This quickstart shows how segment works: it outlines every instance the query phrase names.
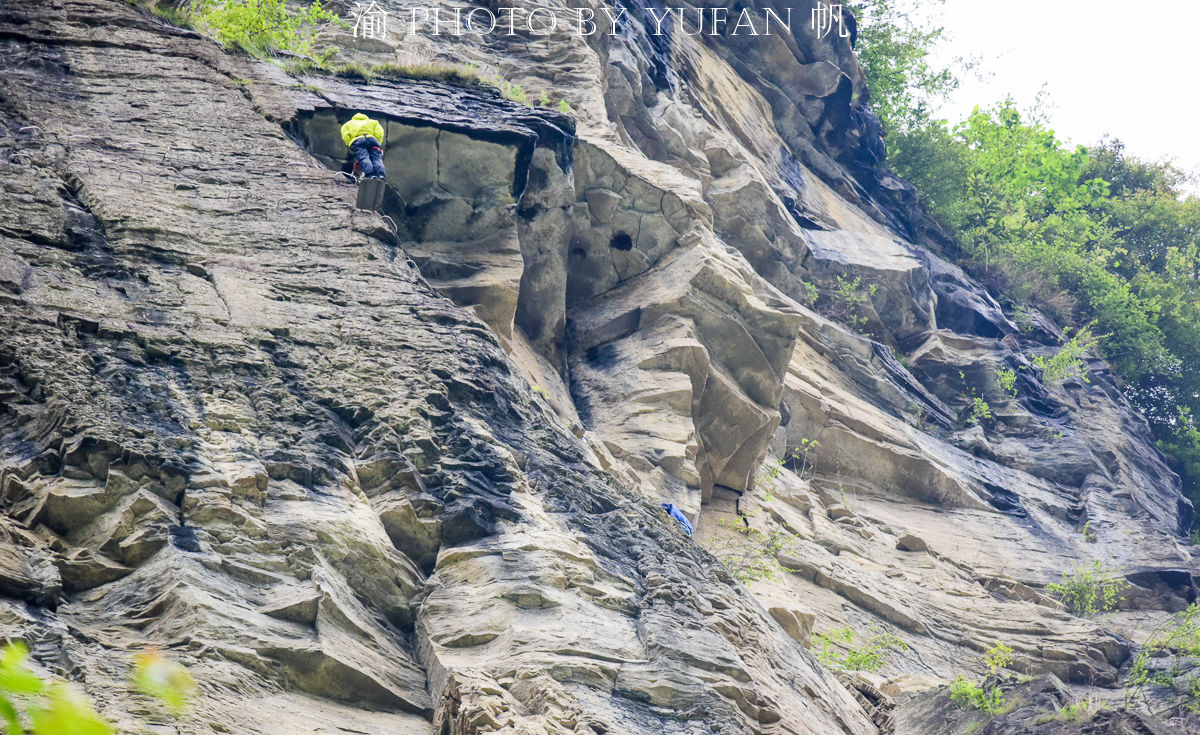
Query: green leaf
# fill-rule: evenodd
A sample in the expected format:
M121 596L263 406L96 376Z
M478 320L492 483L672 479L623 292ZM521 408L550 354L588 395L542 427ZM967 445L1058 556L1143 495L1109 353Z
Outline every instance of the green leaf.
M95 712L85 695L76 688L66 683L56 683L50 687L47 707L30 706L29 711L33 725L33 735L115 735L115 731L108 722Z
M0 691L17 694L37 694L44 690L45 685L42 679L34 672L26 666L25 661L28 656L28 651L23 643L18 641L8 644L0 654Z
M7 735L23 735L24 730L21 724L19 714L11 701L0 694L0 714L4 719L7 725L6 729Z

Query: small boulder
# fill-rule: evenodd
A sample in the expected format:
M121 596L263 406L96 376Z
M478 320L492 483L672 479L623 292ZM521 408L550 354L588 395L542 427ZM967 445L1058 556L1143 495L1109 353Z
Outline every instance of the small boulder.
M904 534L897 540L896 549L908 552L921 552L928 551L928 546L924 540L912 534Z

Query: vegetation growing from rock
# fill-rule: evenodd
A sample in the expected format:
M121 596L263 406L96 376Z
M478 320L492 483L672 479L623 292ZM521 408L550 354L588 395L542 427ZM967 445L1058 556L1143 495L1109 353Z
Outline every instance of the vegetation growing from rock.
M323 25L332 24L345 25L333 11L325 9L318 0L298 11L288 9L286 0L193 0L185 6L184 16L195 27L213 36L228 46L240 48L254 56L262 57L277 49L303 55L311 54L319 30Z
M736 521L721 519L717 525L737 532L738 537L710 542L708 548L725 566L733 577L744 583L762 580L775 580L783 570L777 559L780 554L795 551L797 536L767 519L767 530L753 527L754 520L762 515L763 507L741 515ZM802 438L796 447L783 458L765 462L760 466L752 492L762 497L765 503L772 503L783 469L790 469L800 480L807 480L812 472L812 463L809 456L821 443L816 440Z
M768 528L764 530L753 527L754 520L762 514L762 507L741 515L734 522L723 518L717 523L721 527L735 531L738 535L732 538L710 542L707 547L721 562L734 578L744 583L776 579L783 570L777 559L779 554L794 550L797 541L795 535L767 520ZM767 504L773 501L778 479L784 470L786 463L793 455L787 458L766 462L759 468L754 488L755 493L761 495Z
M964 371L959 370L958 375L963 386L969 390L970 400L963 411L960 421L964 421L967 426L981 425L985 422L993 419L990 405L982 396L978 395L974 387L967 387L966 375Z
M375 75L371 67L361 62L350 62L331 69L333 76L360 81L370 84L375 81Z
M172 5L163 5L155 4L151 10L155 15L172 24L184 28L192 29L193 25L191 18L186 12L180 10ZM136 7L140 6L139 0L126 0L127 3Z
M1006 644L1000 641L996 641L992 646L988 648L980 658L991 674L995 675L1003 671L1012 665L1013 661L1013 649Z
M820 446L820 441L806 438L801 438L796 447L791 450L785 457L762 463L758 470L753 488L754 492L762 495L766 502L771 502L778 485L778 480L785 468L790 470L802 481L807 481L812 473L813 465L809 455Z
M1082 539L1087 543L1098 543L1098 536L1092 526L1092 521L1088 519L1085 523L1080 532Z
M1079 329L1073 336L1067 328L1066 339L1057 352L1048 358L1039 355L1032 360L1034 366L1042 370L1043 380L1050 383L1056 383L1076 377L1085 382L1090 382L1086 374L1086 365L1083 358L1086 353L1099 342L1092 333L1091 326L1087 325Z
M877 284L864 285L860 275L851 279L838 274L836 278L836 286L819 305L822 313L832 319L842 322L855 331L862 332L870 321L867 311L870 305L870 299L877 293Z
M166 7L155 10L172 22L197 28L230 46L240 48L257 57L266 57L278 49L303 57L287 61L283 67L292 74L332 74L371 83L378 79L401 80L428 80L463 86L478 86L486 83L476 65L439 63L430 58L411 55L399 61L368 65L361 62L352 62L334 67L330 63L340 51L332 45L315 54L313 49L319 30L328 25L347 26L336 13L317 2L298 11L288 9L285 0L196 0L178 12Z
M981 396L973 396L968 419L968 424L980 424L985 420L993 419L989 404Z
M413 80L433 81L453 85L469 87L489 86L498 89L502 97L516 103L532 106L527 93L522 86L511 82L498 75L487 77L481 74L479 67L473 64L444 64L428 58L412 58L405 62L388 62L371 65L356 61L334 66L326 63L334 54L289 61L282 66L292 75L325 74L372 84L381 79L394 81ZM558 112L569 115L574 111L566 100L562 98L557 105ZM538 97L537 106L548 107L553 99L543 90Z
M995 373L998 387L1014 399L1018 398L1018 392L1016 386L1017 373L1011 368L1005 367L995 369Z
M376 78L399 80L405 79L434 81L465 86L478 86L484 83L478 73L464 66L440 64L432 61L427 61L415 64L387 63L373 65L370 69L372 76Z
M1126 706L1145 700L1148 690L1156 690L1166 695L1170 708L1184 707L1194 712L1200 712L1200 654L1200 603L1194 603L1154 630L1147 639L1133 661L1126 683Z
M820 441L803 437L798 444L790 453L784 462L796 475L798 479L805 481L809 480L814 467L809 455L820 446Z
M517 84L498 78L498 85L504 98L520 104L527 104L527 94L521 85Z
M1079 723L1089 722L1097 714L1105 710L1104 706L1095 704L1090 698L1062 706L1056 712L1038 717L1034 724L1042 724L1050 722Z
M720 524L735 531L745 538L713 542L708 548L721 562L735 579L743 583L776 579L783 570L777 559L778 555L794 550L796 543L796 536L781 528L772 528L764 531L752 527L747 520L741 523L731 522Z
M814 650L818 660L828 668L835 671L857 671L874 672L880 670L888 661L889 654L894 651L907 650L908 646L904 641L896 636L873 629L860 645L855 645L855 641L858 636L852 627L847 626L824 633L814 634Z
M1002 713L1006 708L1006 699L1002 688L998 681L1013 661L1013 648L998 640L981 655L980 659L988 669L989 677L982 683L973 683L960 674L951 685L951 700L961 707L969 707L982 711L990 717Z
M990 716L997 715L1003 711L1005 704L1005 697L1002 689L999 685L987 686L969 681L960 674L951 685L951 700L961 707L970 707L981 711Z
M409 64L389 62L371 65L360 62L353 62L332 66L326 62L335 55L330 54L311 59L306 58L289 61L283 65L288 73L294 75L330 75L372 84L381 79L397 81L406 80L423 80L470 87L488 84L475 69L465 65L450 65L429 61Z
M1098 614L1115 610L1122 599L1121 592L1126 584L1119 570L1105 564L1100 560L1095 560L1090 566L1074 566L1070 572L1063 571L1061 582L1047 584L1046 589L1057 596L1060 602L1074 614L1080 617L1090 617Z

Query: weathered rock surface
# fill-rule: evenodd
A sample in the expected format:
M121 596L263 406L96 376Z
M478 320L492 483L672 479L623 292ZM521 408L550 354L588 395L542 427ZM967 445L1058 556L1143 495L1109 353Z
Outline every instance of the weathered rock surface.
M988 717L979 711L952 705L946 692L926 692L901 696L898 710L897 731L919 733L926 735L965 735L970 732L985 735L1158 735L1195 733L1199 730L1181 719L1168 724L1144 713L1126 708L1122 704L1076 696L1054 675L1046 675L1027 682L1006 684L1009 707L996 717Z
M1053 349L1053 324L1023 334L991 295L926 247L941 235L920 213L911 188L885 171L877 120L858 102L865 83L846 38L814 39L806 26L812 3L760 3L794 17L792 35L700 38L670 22L659 36L646 6L622 3L626 21L609 35L422 36L395 22L387 43L353 44L352 58L383 62L398 42L496 70L528 91L570 101L575 117L511 103L489 88L291 76L275 65L239 57L118 0L0 4L0 494L0 634L26 637L44 667L79 680L129 729L146 710L125 683L130 651L154 644L189 665L203 685L196 713L176 732L649 733L917 733L947 708L944 692L911 695L960 672L983 673L977 654L999 639L1015 648L1015 669L1077 684L1114 685L1131 651L1124 622L1068 616L1044 589L1065 570L1099 559L1125 570L1127 609L1158 617L1196 600L1193 554L1181 539L1193 511L1105 366L1095 361L1088 382L1042 385L1028 359ZM359 109L385 121L390 190L382 214L354 210L337 123ZM835 678L804 651L815 634L842 627L890 632L906 642L876 678ZM745 541L742 523L789 534L778 577L741 587L702 546ZM693 540L656 509L671 501L699 523ZM1017 399L996 386L996 368L1019 370ZM987 399L994 418L968 425L973 397ZM859 299L838 301L839 286L859 280Z

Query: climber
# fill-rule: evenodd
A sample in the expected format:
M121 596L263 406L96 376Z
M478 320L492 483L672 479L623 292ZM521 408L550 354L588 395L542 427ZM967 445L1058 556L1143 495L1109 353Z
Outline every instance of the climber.
M361 113L357 113L341 127L341 134L344 141L354 155L359 169L364 178L386 179L386 174L382 160L382 144L384 137L383 127L376 121Z

